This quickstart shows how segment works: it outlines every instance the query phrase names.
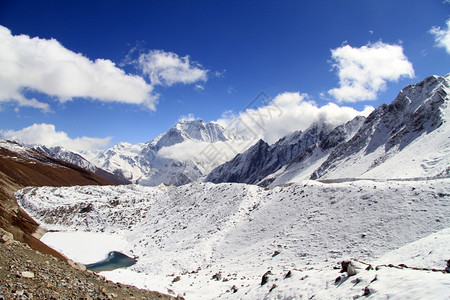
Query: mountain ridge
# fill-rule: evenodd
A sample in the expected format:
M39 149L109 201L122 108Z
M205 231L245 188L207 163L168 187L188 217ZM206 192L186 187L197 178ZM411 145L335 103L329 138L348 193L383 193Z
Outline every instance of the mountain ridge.
M204 180L214 182L242 182L270 186L289 183L293 180L316 179L365 178L398 178L440 176L448 176L450 172L449 144L447 141L450 135L446 120L450 115L448 107L450 91L450 73L444 77L433 75L416 84L405 87L389 105L383 104L376 109L365 119L358 117L338 128L333 134L331 130L321 135L316 132L313 139L293 157L288 153L283 155L283 146L289 138L283 138L278 141L281 147L274 143L272 153L267 146L259 151L266 151L264 155L252 148L213 170ZM407 156L420 157L419 153L425 150L424 145L431 147L425 157L415 160ZM270 168L276 156L279 162L276 167ZM297 135L298 141L291 141L291 146L305 138ZM240 178L237 173L244 174Z

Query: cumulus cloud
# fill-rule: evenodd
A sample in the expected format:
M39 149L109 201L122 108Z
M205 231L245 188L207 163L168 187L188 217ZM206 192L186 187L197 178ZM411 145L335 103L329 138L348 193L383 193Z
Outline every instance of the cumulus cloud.
M17 131L11 130L0 130L0 132L5 138L21 142L28 145L33 145L37 144L44 145L48 147L57 146L61 146L69 150L76 152L81 152L98 149L98 148L106 146L110 143L111 137L102 138L80 137L72 139L64 131L56 131L55 126L52 124L40 123L42 124L35 124Z
M244 141L240 140L233 140L225 142L221 141L212 143L196 141L187 141L170 146L161 148L158 152L159 155L166 158L184 161L192 161L196 163L197 167L205 174L206 174L216 167L230 160L237 154L246 150L258 141L255 139L253 140L248 140ZM211 151L218 151L215 153L211 153Z
M141 104L151 109L155 109L155 103L157 96L152 94L153 87L141 77L127 74L110 60L104 59L97 59L93 61L78 53L73 52L67 49L54 39L43 39L36 37L32 38L26 35L19 35L13 36L8 28L0 26L0 102L14 101L20 106L30 106L46 111L50 110L49 104L33 99L28 99L23 92L27 90L40 92L55 97L62 102L67 101L75 97L89 98L105 102L117 102L135 104Z
M308 95L299 93L286 92L278 95L271 101L265 105L257 108L250 108L236 115L228 113L216 122L225 127L230 135L235 135L253 139L257 138L261 138L270 144L275 142L279 139L297 130L304 130L314 122L321 120L336 126L352 119L358 115L362 115L366 116L373 111L373 107L367 106L363 111L359 111L351 107L342 106L332 103L319 107L315 102L308 99Z
M429 32L435 36L435 42L437 47L440 47L445 49L448 54L450 54L450 20L449 18L446 22L447 28L441 28L437 26L433 27Z
M297 130L306 130L313 122L322 121L334 126L342 124L359 115L367 116L373 111L373 107L367 105L363 111L358 111L353 108L330 103L320 107L313 101L308 100L308 95L297 93L282 93L271 100L261 106L254 108L249 108L237 114L227 110L218 121L214 121L225 128L224 134L234 139L212 143L196 141L187 141L160 149L158 154L167 158L185 161L194 161L205 175L214 168L246 150L257 142L257 140L262 139L271 144L283 137ZM179 121L194 119L194 115L182 116Z
M177 83L189 84L201 81L206 82L208 77L207 76L208 70L204 69L200 64L190 61L190 57L188 56L181 57L175 53L161 50L152 50L147 53L140 55L137 62L143 73L149 76L150 80L153 85L161 85L170 86Z
M354 102L368 100L376 100L378 92L384 90L388 81L396 81L403 77L414 78L414 72L412 64L404 54L402 46L386 44L380 41L376 43L367 45L359 48L354 48L349 45L345 45L331 51L333 62L333 68L338 71L339 83L340 87L329 90L328 93L340 102Z

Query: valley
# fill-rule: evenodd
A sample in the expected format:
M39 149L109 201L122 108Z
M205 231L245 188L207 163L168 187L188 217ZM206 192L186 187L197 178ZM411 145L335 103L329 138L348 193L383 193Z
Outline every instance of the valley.
M128 268L101 273L111 280L183 295L187 299L206 299L236 297L245 299L291 297L302 295L309 298L317 294L331 295L340 290L333 283L339 272L333 269L340 261L351 258L371 262L388 252L444 229L450 225L448 210L450 195L449 178L436 180L382 181L364 180L340 183L323 183L308 181L270 189L242 184L228 183L219 184L195 183L177 187L164 186L152 187L127 186L109 187L80 187L25 189L18 194L19 203L48 230L54 247L69 256L72 250L64 247L64 240L59 240L57 233L74 231L101 234L123 240L120 249L106 249L102 251L119 250L128 255L138 257L136 264ZM300 284L296 281L283 281L283 276L290 271L300 276L314 276ZM269 269L272 273L270 285L260 286L261 278ZM434 257L433 264L444 270L446 257ZM345 292L362 295L361 286ZM269 291L272 285L282 283L286 286ZM87 206L93 207L88 213L82 213L81 209ZM82 262L92 254L77 256ZM375 295L380 298L384 295L382 290L377 290ZM234 285L239 289L233 294L230 290ZM221 274L221 280L214 279L215 274ZM443 239L442 246L449 242Z
M371 297L384 300L394 294L419 299L433 295L432 299L445 299L449 293L446 250L450 242L448 231L450 226L449 125L450 75L429 77L417 84L405 87L391 104L381 106L366 117L359 116L335 127L323 120L318 120L303 131L296 131L270 145L263 140L253 141L225 134L226 128L199 120L181 122L148 143L134 145L122 143L96 154L92 163L81 156L62 149L34 148L51 155L94 171L99 164L110 177L134 182L126 185L21 186L15 195L21 210L27 213L45 234L42 239L47 245L80 264L91 265L101 261L113 253L125 254L127 267L98 271L109 280L188 299L318 299ZM244 142L249 146L228 161L206 166L193 150L188 155L179 149L199 148ZM11 151L40 153L20 145L4 141Z

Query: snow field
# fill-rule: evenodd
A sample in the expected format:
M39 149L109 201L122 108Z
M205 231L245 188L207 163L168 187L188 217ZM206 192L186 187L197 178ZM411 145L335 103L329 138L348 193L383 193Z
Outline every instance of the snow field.
M366 180L326 184L314 181L306 181L268 189L242 184L227 184L194 183L179 187L160 186L156 187L127 186L105 187L27 188L17 194L20 205L47 230L89 232L118 237L120 250L126 254L139 256L137 264L127 269L120 269L103 273L109 279L167 293L181 294L190 299L240 298L245 299L300 299L314 296L318 299L340 298L345 299L362 294L368 284L374 299L385 299L402 291L404 297L413 298L431 288L435 299L446 299L449 294L448 275L439 273L413 270L386 268L361 272L359 283L352 282L353 276L336 285L334 279L341 275L334 267L343 259L355 258L370 262L393 250L450 226L450 178L425 181L374 181ZM438 237L444 244L434 243L432 249L442 249L429 255L435 263L424 258L429 241L419 245L416 256L393 255L390 263L444 268L447 257L443 257L448 248L449 236L448 232ZM261 276L270 269L272 273L266 284L261 286ZM59 249L75 247L56 236L60 241ZM422 278L424 282L422 290L417 282ZM283 279L290 270L293 277ZM376 274L378 281L370 282Z

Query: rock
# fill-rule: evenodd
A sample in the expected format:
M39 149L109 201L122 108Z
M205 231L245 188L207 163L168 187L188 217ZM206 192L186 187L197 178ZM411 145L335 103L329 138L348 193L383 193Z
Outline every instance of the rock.
M367 285L364 289L364 291L363 296L367 296L371 294L371 292L369 288L368 287Z
M5 243L7 244L13 241L14 239L13 235L11 233L4 230L0 228L0 241L1 243Z
M270 270L268 271L262 276L261 285L261 286L266 284L267 283L269 278L268 276L273 274L272 273Z
M22 271L21 274L22 277L27 278L33 278L35 277L34 272L28 271Z
M219 272L218 272L212 276L212 279L214 279L218 281L220 281L222 278L222 274Z
M278 287L276 284L273 284L269 291L269 293L273 290Z
M352 265L351 261L342 261L341 264L341 268L342 266L341 272L347 272L348 276L352 276L356 275L356 271L354 266Z
M272 255L272 257L274 257L280 254L282 252L279 250L278 250L274 251L274 253Z
M181 277L180 276L176 276L172 281L173 283L176 282L180 281L181 279Z
M75 262L71 260L67 260L67 262L72 268L84 271L86 270L86 267L83 265Z
M284 277L284 279L291 278L292 276L292 272L290 269Z
M354 266L351 263L347 268L347 273L349 277L352 276L356 275L357 273Z
M232 292L235 293L239 290L238 289L236 285L233 285L231 289Z

